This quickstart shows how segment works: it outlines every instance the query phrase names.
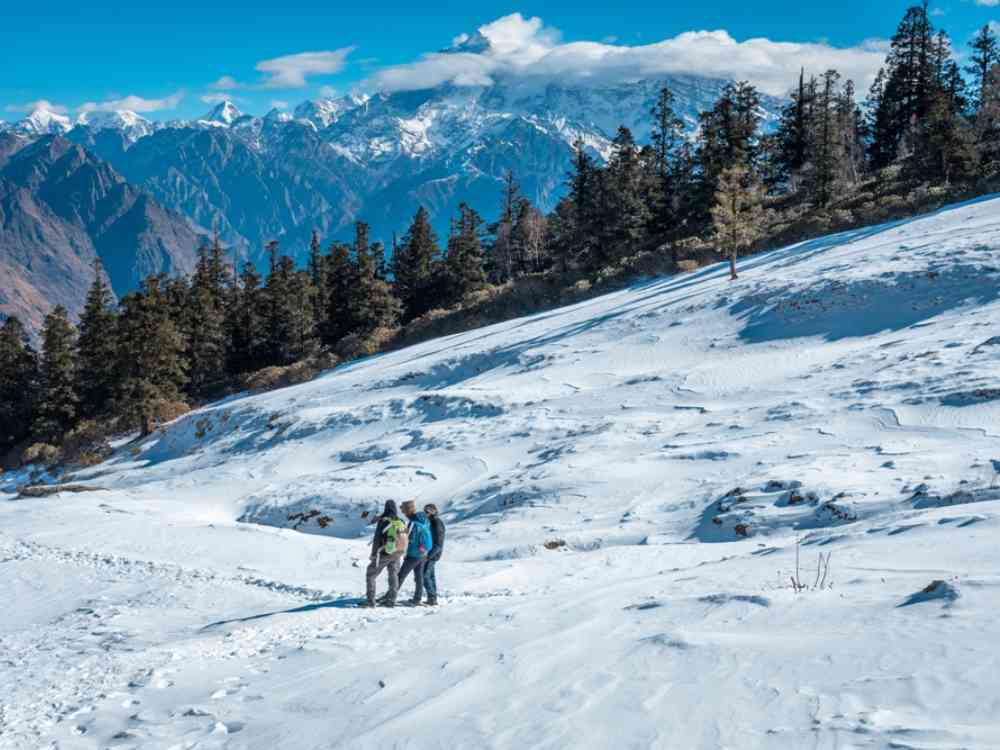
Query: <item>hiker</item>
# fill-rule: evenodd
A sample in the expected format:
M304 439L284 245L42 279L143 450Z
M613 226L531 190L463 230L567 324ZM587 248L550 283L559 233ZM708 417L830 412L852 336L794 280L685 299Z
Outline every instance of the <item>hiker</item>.
M436 564L442 557L445 535L445 525L441 519L436 505L432 504L426 504L423 511L428 516L431 528L432 542L432 547L424 567L424 586L427 597L426 604L430 606L438 606L438 601L435 568Z
M372 607L376 605L375 595L377 578L384 569L388 569L389 592L378 602L384 606L394 607L400 583L399 575L400 561L407 548L409 540L406 526L398 514L395 502L390 500L385 503L383 512L377 519L376 529L373 537L370 561L366 571L366 601L362 607Z
M422 604L424 581L424 569L428 554L433 550L433 540L429 521L425 513L417 511L415 501L410 500L403 503L401 509L410 522L408 529L409 537L409 543L405 558L399 573L399 585L401 586L410 572L414 572L415 586L415 592L411 604L416 607Z

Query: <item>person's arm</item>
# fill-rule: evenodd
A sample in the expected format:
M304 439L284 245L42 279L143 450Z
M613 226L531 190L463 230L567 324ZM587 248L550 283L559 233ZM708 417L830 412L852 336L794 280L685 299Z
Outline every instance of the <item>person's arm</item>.
M435 518L432 523L433 550L431 555L431 559L438 560L441 558L443 552L445 537L445 527L441 519Z

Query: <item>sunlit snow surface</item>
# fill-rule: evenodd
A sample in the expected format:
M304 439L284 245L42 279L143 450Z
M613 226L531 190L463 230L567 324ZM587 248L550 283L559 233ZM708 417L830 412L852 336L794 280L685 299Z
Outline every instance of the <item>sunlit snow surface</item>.
M1000 443L1000 202L986 199L913 220L799 244L744 260L736 283L722 266L646 283L584 303L431 342L339 368L308 384L258 396L239 396L190 414L144 444L123 446L113 460L74 477L105 491L16 500L12 488L24 475L0 480L0 746L7 748L878 748L1000 748L1000 623L1000 489L991 489ZM449 526L439 609L355 609L362 590L369 531L362 516L390 498L437 502ZM792 592L797 538L802 582L812 588L820 555L830 555L830 588Z

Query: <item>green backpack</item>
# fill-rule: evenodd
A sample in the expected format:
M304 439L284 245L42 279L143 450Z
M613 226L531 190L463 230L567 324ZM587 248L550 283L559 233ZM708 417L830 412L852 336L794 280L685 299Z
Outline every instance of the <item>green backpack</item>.
M383 551L387 556L398 557L404 555L407 550L409 541L409 536L405 522L395 519L390 522L386 532L387 540L383 547Z

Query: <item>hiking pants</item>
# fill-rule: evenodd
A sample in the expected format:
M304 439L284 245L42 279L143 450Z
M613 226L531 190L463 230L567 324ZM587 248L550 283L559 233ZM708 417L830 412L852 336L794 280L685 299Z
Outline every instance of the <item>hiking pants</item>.
M428 599L436 600L437 596L437 588L435 570L437 560L429 559L425 562L424 571L424 586Z
M369 602L374 603L376 590L376 580L383 570L388 569L389 589L387 597L390 602L395 603L400 584L399 572L400 562L398 557L385 555L380 553L377 558L369 563L366 573L366 594Z
M426 562L426 558L419 558L407 557L403 562L402 567L399 572L399 584L401 587L411 570L414 574L415 582L415 591L413 600L416 602L422 601L424 584L424 571Z

